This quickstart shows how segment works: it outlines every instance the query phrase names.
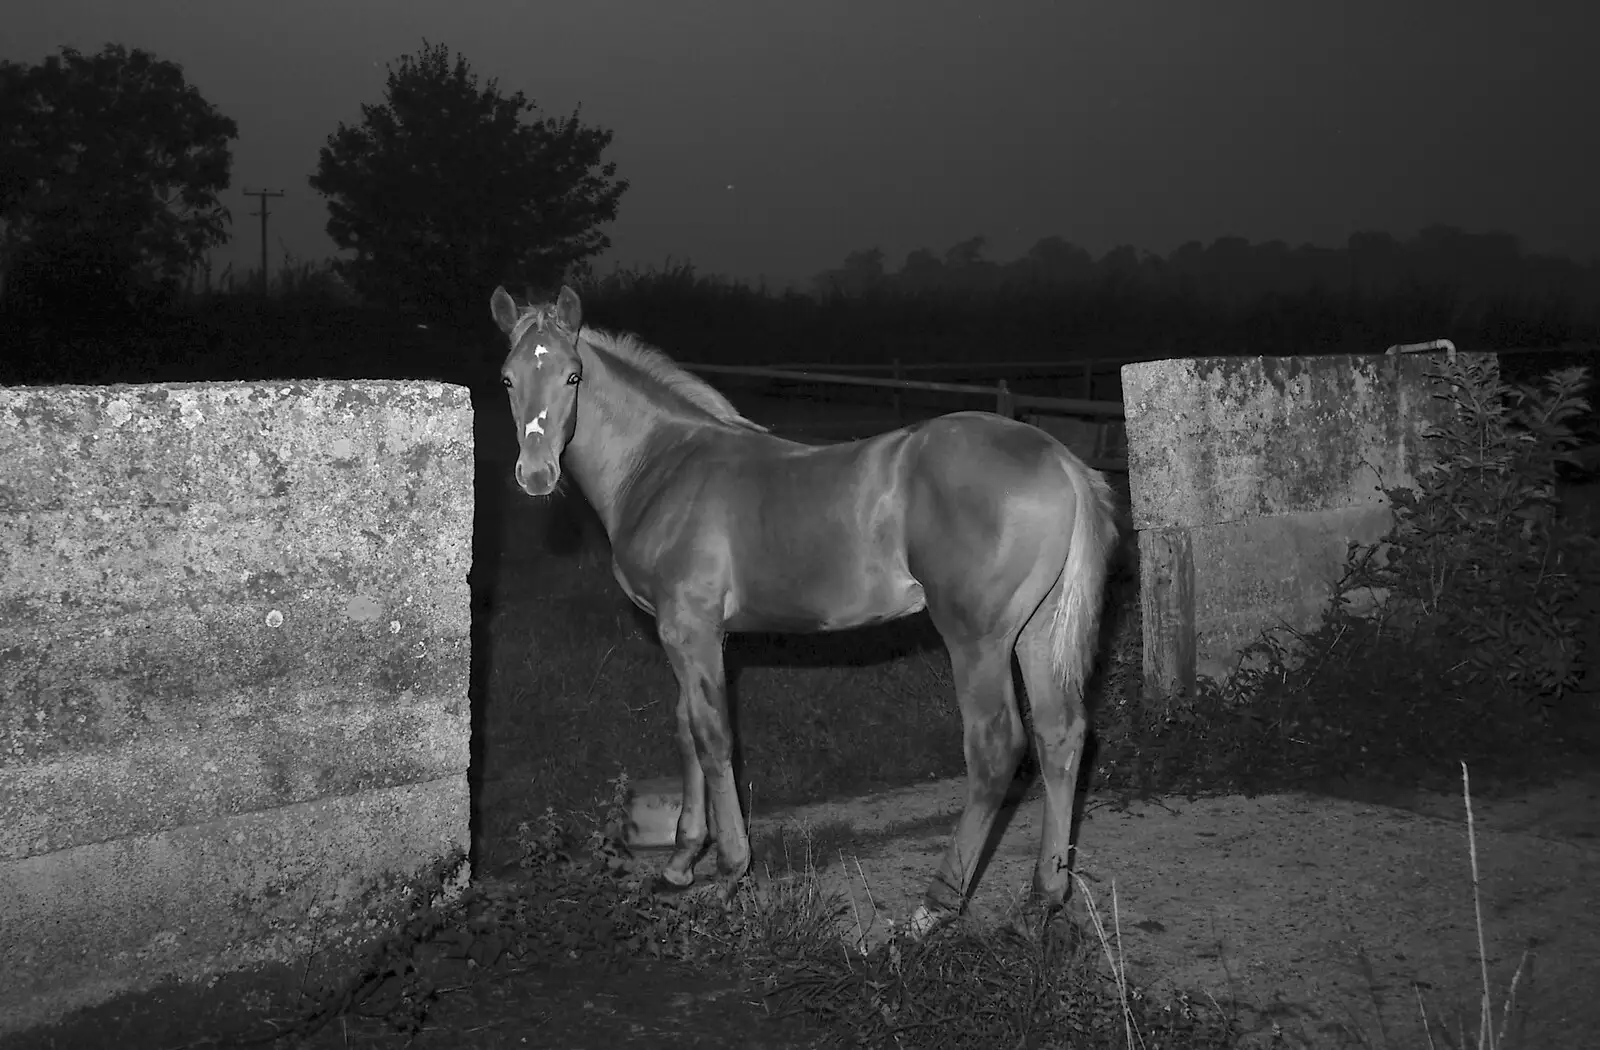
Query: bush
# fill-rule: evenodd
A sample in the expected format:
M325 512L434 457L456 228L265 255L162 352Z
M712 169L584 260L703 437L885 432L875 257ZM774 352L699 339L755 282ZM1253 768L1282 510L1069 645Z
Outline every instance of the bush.
M1389 489L1396 521L1385 539L1371 546L1353 545L1322 628L1306 635L1281 628L1266 632L1242 653L1236 669L1225 681L1202 679L1194 695L1105 705L1096 721L1102 752L1095 765L1103 782L1146 790L1243 788L1249 790L1390 780L1432 785L1452 776L1461 759L1498 775L1545 772L1564 753L1586 750L1595 743L1593 705L1575 690L1586 666L1582 591L1595 578L1600 543L1559 519L1555 486L1558 464L1572 460L1573 423L1588 412L1586 369L1558 369L1531 385L1509 385L1493 364L1462 356L1435 374L1454 410L1432 434L1439 460L1414 489Z
M1586 369L1568 368L1548 374L1539 385L1507 385L1491 361L1464 357L1447 363L1434 377L1449 387L1443 395L1455 406L1446 423L1428 432L1439 449L1440 463L1423 475L1416 490L1388 489L1397 521L1385 544L1355 552L1352 585L1370 587L1383 601L1377 611L1406 644L1431 647L1460 658L1450 663L1449 687L1469 694L1490 685L1542 719L1579 681L1583 620L1573 613L1580 596L1582 564L1595 548L1592 537L1566 534L1557 527L1556 473L1559 462L1575 463L1573 423L1588 411Z

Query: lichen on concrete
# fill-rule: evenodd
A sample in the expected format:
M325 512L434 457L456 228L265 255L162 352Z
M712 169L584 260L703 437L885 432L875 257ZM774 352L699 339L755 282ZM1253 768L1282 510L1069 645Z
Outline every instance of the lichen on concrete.
M137 986L152 977L151 959L186 959L177 969L231 966L317 941L321 921L360 896L357 889L411 876L422 857L465 845L468 738L469 596L473 467L471 402L463 388L420 382L290 382L0 389L0 676L0 929L43 924L61 933L0 955L0 985L58 1005ZM126 882L150 900L210 900L242 878L251 888L226 908L197 909L176 930L142 902L108 920L97 895L106 880ZM338 882L307 881L294 893L274 892L256 876L328 863L337 852ZM460 785L450 806L406 809L420 785ZM217 851L213 836L240 819L250 821L248 852ZM344 842L371 832L389 845L343 856ZM291 829L308 806L323 814L314 835ZM8 1022L19 1008L14 995L0 1007Z
M1216 524L1243 518L1382 502L1381 489L1413 481L1415 433L1426 418L1400 414L1400 390L1416 362L1399 356L1334 356L1309 358L1222 358L1140 363L1124 367L1132 503L1136 528Z

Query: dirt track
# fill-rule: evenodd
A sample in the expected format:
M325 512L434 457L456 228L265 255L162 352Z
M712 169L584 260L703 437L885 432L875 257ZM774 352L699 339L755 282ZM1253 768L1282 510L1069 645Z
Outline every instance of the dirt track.
M1281 1024L1293 1045L1425 1046L1416 1000L1419 987L1433 1020L1476 1031L1479 979L1467 840L1459 797L1418 795L1384 806L1300 795L1169 799L1116 809L1091 803L1079 833L1078 865L1109 925L1114 889L1124 954L1133 980L1246 1003L1253 1028ZM1593 990L1600 952L1600 774L1517 797L1476 803L1478 849L1486 940L1497 1013L1525 946L1533 944L1537 958L1518 991L1528 1019L1518 1045L1550 1048L1600 1046L1600 999ZM865 926L881 916L868 937L883 935L885 918L904 920L914 908L961 804L963 782L944 781L875 796L755 817L753 832L845 820L872 843L838 856L817 858L832 886L849 895ZM1027 885L1036 855L1040 800L1018 805L972 902L976 913L994 914Z

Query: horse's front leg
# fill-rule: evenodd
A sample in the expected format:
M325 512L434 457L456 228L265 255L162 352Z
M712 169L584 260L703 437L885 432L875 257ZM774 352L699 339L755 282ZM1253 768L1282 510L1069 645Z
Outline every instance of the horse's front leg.
M681 766L682 802L675 833L674 852L660 876L669 889L685 889L693 884L694 876L693 870L704 850L708 837L706 806L706 779L700 761L692 727L690 697L681 684L677 703L675 735Z
M658 632L678 683L677 739L683 771L683 801L676 833L675 851L661 877L671 886L682 889L693 884L693 868L704 847L709 829L719 848L719 868L726 894L730 894L749 867L750 849L732 765L733 738L727 704L723 651L724 633L716 622L685 609L668 607L658 612Z

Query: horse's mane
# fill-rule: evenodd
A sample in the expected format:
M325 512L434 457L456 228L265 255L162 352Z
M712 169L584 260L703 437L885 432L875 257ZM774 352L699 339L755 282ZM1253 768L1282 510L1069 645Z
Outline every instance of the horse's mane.
M625 361L647 377L720 421L745 429L767 433L768 428L745 418L723 395L697 376L680 366L662 351L640 340L637 336L584 326L578 337L592 345Z

